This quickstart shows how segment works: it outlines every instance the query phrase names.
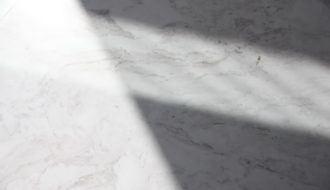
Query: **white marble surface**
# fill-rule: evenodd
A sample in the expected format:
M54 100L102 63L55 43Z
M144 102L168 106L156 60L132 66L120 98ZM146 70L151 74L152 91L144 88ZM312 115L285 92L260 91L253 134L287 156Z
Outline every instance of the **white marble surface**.
M208 190L261 190L265 189L276 190L325 190L330 189L330 63L330 10L328 1L291 0L267 1L258 0L248 1L237 0L209 1L185 0L28 0L1 0L0 5L0 190L75 190L100 189L129 190Z

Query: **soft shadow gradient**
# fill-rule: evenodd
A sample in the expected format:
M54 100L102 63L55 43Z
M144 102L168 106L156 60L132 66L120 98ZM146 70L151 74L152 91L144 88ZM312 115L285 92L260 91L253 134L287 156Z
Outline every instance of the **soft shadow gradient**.
M133 98L150 129L164 156L167 160L176 179L183 189L188 190L290 190L330 190L329 178L330 174L330 141L323 137L310 131L303 132L303 126L282 125L264 121L248 119L248 117L231 115L221 112L213 112L194 108L194 107L166 102L135 94ZM226 46L227 41L231 41L243 43L248 47L257 47L273 52L286 53L290 55L299 54L311 57L327 65L330 60L330 25L324 24L330 22L329 1L289 0L271 0L267 1L255 0L250 1L238 0L136 0L81 0L82 5L92 15L96 15L111 24L115 22L113 18L125 19L134 23L147 25L154 29L174 34L186 34L191 33L198 36L202 39L212 40L222 45ZM136 67L141 67L137 74L145 84L154 82L147 77L161 75L162 69L172 69L173 73L178 72L169 59L162 68L160 64L137 63ZM295 95L300 93L290 89L289 83L282 82L277 78L269 77L268 72L260 71L260 75L272 89L280 94ZM233 77L227 79L228 86L232 87L231 91L243 94L250 91L255 91L244 81L236 81ZM136 79L125 76L130 71L121 73L123 80L130 87L140 83ZM310 110L327 120L328 110ZM101 22L94 25L98 31L106 31L107 23ZM133 39L131 35L118 27L116 32ZM118 54L119 64L131 61ZM224 99L225 95L221 96L215 89L209 89L213 95ZM104 41L101 34L100 41L106 50L108 41ZM188 77L184 80L196 84L197 79ZM257 96L251 93L250 99L260 101ZM308 77L300 77L299 81L303 83ZM181 85L179 81L172 86ZM134 62L127 65L134 67ZM239 101L232 97L231 101ZM282 116L288 114L281 111ZM206 85L200 82L200 86ZM220 78L224 84L225 80Z
M201 110L184 105L162 102L141 96L134 95L137 105L154 135L177 180L185 190L199 190L203 189L214 190L218 189L225 190L260 190L264 189L273 190L308 190L325 190L330 188L329 178L330 174L330 144L329 140L318 135L313 135L292 129L291 125L278 125L225 114Z
M298 54L309 56L328 65L330 58L330 0L268 0L264 1L256 0L249 1L241 0L208 0L204 1L198 0L123 0L119 1L113 0L81 0L81 3L86 10L95 14L108 18L109 22L112 18L119 18L134 22L139 23L168 32L185 33L192 33L198 36L225 44L227 40L237 41L273 52L284 52L292 54Z

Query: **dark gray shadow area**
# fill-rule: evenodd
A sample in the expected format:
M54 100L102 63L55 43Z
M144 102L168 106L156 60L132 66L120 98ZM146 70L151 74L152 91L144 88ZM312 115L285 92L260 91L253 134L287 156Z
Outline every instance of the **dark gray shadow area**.
M89 12L105 18L110 22L114 22L112 18L119 18L134 22L143 24L170 33L175 33L186 32L195 34L195 35L225 44L227 40L233 40L243 42L248 46L251 45L259 47L272 52L281 52L306 55L328 64L330 59L330 7L329 0L254 0L247 1L239 0L138 0L80 0L83 7Z
M303 132L303 126L282 125L253 120L240 116L236 116L225 113L216 113L187 106L164 102L136 95L132 96L160 148L172 171L175 178L183 190L319 190L330 190L330 141L323 137L312 132ZM242 42L247 46L256 46L272 52L307 55L328 65L330 58L330 12L328 0L250 0L107 0L79 0L91 17L103 18L102 22L95 21L94 25L100 37L100 42L107 48L106 36L107 32L107 22L112 28L115 23L114 17L150 26L156 30L163 31L168 35L182 33L191 33L205 39L211 39L222 45L226 45L226 40L230 40ZM118 26L113 34L124 33L120 37L135 38ZM133 82L122 76L125 83L131 87Z
M322 0L325 5L329 7L330 7L330 0Z
M330 189L330 141L318 135L302 132L297 125L298 130L289 129L293 126L279 125L251 120L246 118L231 116L224 113L214 113L182 105L177 105L170 103L166 103L136 95L134 98L156 141L172 169L173 174L183 189L188 190L262 190L266 189L271 190L325 190Z

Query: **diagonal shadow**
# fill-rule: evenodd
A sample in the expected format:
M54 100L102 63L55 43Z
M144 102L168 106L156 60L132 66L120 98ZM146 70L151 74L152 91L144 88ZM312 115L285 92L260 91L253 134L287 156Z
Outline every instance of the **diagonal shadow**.
M231 116L224 113L214 113L182 105L162 102L141 96L135 94L134 98L145 120L149 126L165 157L168 161L174 175L183 189L195 190L206 189L212 190L219 189L227 189L231 190L242 189L270 189L281 189L285 190L300 189L330 189L330 183L328 179L330 175L330 141L322 137L290 129L291 126L279 125L257 121L240 117Z
M132 95L162 152L171 167L173 174L183 189L195 190L206 189L250 190L267 189L320 189L325 190L330 188L328 180L330 173L330 141L323 137L291 128L301 129L303 126L282 125L256 121L239 116L206 111L187 106L163 102L138 95ZM330 11L325 5L329 5L328 1L291 1L287 0L269 1L257 1L226 0L220 1L180 0L126 0L120 1L94 0L81 0L83 7L89 12L102 18L112 25L115 21L111 18L119 18L147 25L164 32L168 35L182 33L192 33L201 37L223 43L227 40L234 40L243 42L248 46L256 46L275 52L297 53L312 57L327 64L330 59L330 25L324 25L330 18ZM106 30L106 23L102 22L93 24L101 33L101 41L107 49L106 42L102 42L102 30ZM131 35L117 26L115 33L121 33L132 39ZM123 77L128 86L135 85L134 81L123 75ZM278 84L278 91L290 92ZM243 83L239 88L245 88ZM140 80L150 80L146 78ZM157 71L151 73L157 74Z
M226 44L226 40L232 40L241 42L248 46L256 46L272 52L281 52L293 54L297 53L302 55L309 56L322 62L328 65L330 58L330 0L319 0L315 1L303 0L268 0L264 1L256 0L249 1L235 0L208 0L204 1L198 0L123 0L119 1L111 0L81 0L81 3L85 9L107 19L110 23L113 18L119 18L146 25L164 32L168 35L182 33L192 33L203 38L209 39L218 43Z

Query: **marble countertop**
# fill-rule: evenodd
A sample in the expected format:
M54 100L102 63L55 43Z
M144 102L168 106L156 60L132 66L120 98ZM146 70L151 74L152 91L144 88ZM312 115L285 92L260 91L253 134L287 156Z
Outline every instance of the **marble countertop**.
M7 190L174 190L326 190L330 189L330 43L330 10L328 1L290 0L265 1L221 0L59 0L55 1L45 0L1 0L0 8L0 190Z

